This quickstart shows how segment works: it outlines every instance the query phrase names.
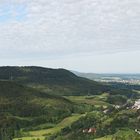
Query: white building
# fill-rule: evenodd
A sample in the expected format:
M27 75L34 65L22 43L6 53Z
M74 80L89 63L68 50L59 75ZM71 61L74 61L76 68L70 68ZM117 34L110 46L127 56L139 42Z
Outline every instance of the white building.
M140 109L140 99L136 101L135 100L135 104L131 107L134 109Z

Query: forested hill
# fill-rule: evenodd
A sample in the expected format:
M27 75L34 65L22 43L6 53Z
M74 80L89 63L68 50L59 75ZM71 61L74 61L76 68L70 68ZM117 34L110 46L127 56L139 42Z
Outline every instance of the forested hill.
M99 94L109 89L106 86L94 81L84 78L76 76L76 75L69 71L64 69L54 69L39 67L32 66L30 67L12 67L6 66L8 67L0 67L0 80L9 80L18 82L22 84L25 84L32 87L39 88L40 90L49 92L54 94L63 95L76 95Z
M9 81L0 81L0 113L5 113L7 112L15 116L24 116L22 117L29 116L39 116L43 114L49 114L48 112L50 107L52 112L54 111L54 113L56 108L58 112L62 110L62 105L64 109L64 106L68 108L67 110L69 109L69 105L71 105L71 102L68 100L62 97L48 94L47 93L43 93L37 90L17 84L17 83ZM58 114L53 114L54 116ZM57 104L60 103L62 104Z
M40 84L47 83L53 84L58 83L62 83L67 81L70 82L75 79L77 78L77 76L70 72L64 69L55 69L39 67L34 66L28 67L12 67L6 66L8 67L0 67L0 79L7 80L14 80L22 82L31 83L42 83Z
M50 95L31 88L20 85L12 81L0 81L0 140L9 140L8 136L9 137L17 136L15 134L15 130L19 130L23 127L29 127L45 123L56 123L66 117L72 114L74 105L68 100L62 97L54 95ZM12 139L11 137L10 140Z

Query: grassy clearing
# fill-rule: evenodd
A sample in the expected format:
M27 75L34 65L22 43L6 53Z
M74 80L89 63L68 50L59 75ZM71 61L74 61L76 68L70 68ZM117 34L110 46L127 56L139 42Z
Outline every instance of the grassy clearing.
M127 129L125 130L126 129L122 130L124 129L120 130L113 135L109 135L101 138L95 139L98 140L111 140L115 137L117 137L121 138L125 140L128 139L129 140L129 139L133 140L134 137L135 139L136 135L139 139L140 135L136 134L134 131L134 130Z
M34 131L30 131L29 134L33 136L40 136L54 134L60 132L61 130L62 129L66 127L71 125L72 123L76 121L82 116L84 116L80 114L79 116L79 114L75 114L75 115L65 118L65 119L54 127L53 128L40 130Z
M36 126L32 128L33 132L35 130L48 129L56 126L56 124L50 123L43 123L45 124L41 124Z
M85 115L83 114L72 114L74 115L66 118L55 126L55 127L52 128L39 130L33 131L28 132L28 134L31 136L29 137L16 138L12 140L43 140L46 138L42 135L50 135L60 132L61 130L62 129L66 127L71 125L71 124L76 121L81 117Z
M42 136L39 137L28 137L16 138L12 140L44 140L46 138Z
M73 102L78 103L85 103L90 105L101 106L110 106L110 104L106 102L106 100L108 96L108 95L109 94L105 93L101 95L86 96L68 96L64 97L67 98Z
M112 140L112 135L109 135L101 138L95 139L98 140Z

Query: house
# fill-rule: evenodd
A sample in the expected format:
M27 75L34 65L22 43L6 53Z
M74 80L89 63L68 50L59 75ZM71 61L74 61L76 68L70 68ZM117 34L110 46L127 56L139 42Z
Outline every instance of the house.
M135 132L139 134L140 136L140 130L139 132L136 128L135 131Z
M122 107L119 105L114 105L112 106L116 109L120 109Z
M140 109L140 99L136 101L135 102L135 103L132 107L132 109L138 109L136 110Z
M83 129L83 133L94 134L96 133L96 128L91 128L87 129Z
M88 133L91 133L95 134L96 132L96 128L89 128Z
M106 114L110 111L107 109L102 112L105 114Z

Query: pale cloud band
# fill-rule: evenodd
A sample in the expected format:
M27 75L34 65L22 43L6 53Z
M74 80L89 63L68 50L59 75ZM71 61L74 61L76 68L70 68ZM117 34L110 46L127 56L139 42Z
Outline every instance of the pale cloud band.
M78 53L105 52L113 52L135 50L140 50L140 7L140 0L74 0L21 0L23 1L15 0L0 0L0 6L4 7L0 12L0 44L1 54L5 52L5 55L14 55L18 52L25 54L27 53L34 54L38 56L45 55L51 55L53 56L61 54L62 55ZM9 7L8 11L6 11L5 5Z

